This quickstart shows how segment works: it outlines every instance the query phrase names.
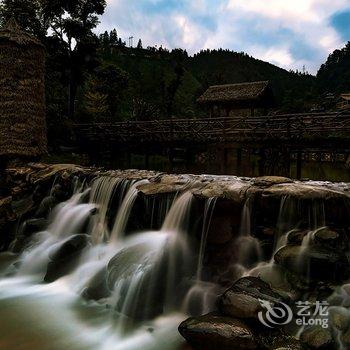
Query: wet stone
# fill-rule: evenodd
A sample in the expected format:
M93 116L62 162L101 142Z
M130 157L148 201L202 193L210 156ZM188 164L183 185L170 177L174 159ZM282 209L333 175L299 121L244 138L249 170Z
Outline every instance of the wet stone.
M68 239L57 249L53 249L53 251L49 253L50 262L48 263L47 270L44 280L46 282L52 282L65 275L72 271L72 270L79 260L79 259L85 248L90 247L90 236L83 234L79 234L72 236Z
M344 307L332 307L330 310L330 319L333 326L334 327L338 330L343 332L345 331L349 328L350 324L350 311L349 311Z
M311 246L304 248L297 246L286 246L277 251L274 257L276 262L288 270L298 275L300 274L305 277L315 280L332 280L339 281L347 279L349 275L349 265L347 257L344 253L338 250L325 248L318 246Z
M245 277L240 279L229 289L223 294L219 301L219 306L220 310L224 315L246 319L258 319L258 313L263 310L263 307L258 299L275 303L282 300L281 295L271 289L271 287L267 283L256 277Z
M332 337L331 331L327 328L323 328L320 326L315 326L306 329L302 333L300 337L301 342L305 345L311 349L318 350L329 350L336 349L335 343Z
M304 238L308 233L308 231L306 230L302 230L296 229L291 231L290 231L287 236L287 243L291 245L301 245Z
M211 350L215 349L226 350L234 350L257 349L258 345L254 337L253 333L247 325L241 321L229 317L225 317L213 314L206 315L194 318L190 318L180 324L179 329L180 333L195 350Z

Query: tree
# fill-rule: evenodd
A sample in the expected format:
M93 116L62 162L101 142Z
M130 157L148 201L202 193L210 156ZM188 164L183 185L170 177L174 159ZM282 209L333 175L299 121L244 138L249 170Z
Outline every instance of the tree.
M167 115L171 118L173 114L173 107L176 94L182 82L182 80L184 73L184 69L182 61L181 60L177 62L176 61L174 69L175 77L170 83L166 90L167 91L166 104Z
M53 42L55 49L59 51L60 57L67 80L68 92L68 104L67 111L69 116L73 118L75 101L78 86L83 83L84 73L86 70L93 69L96 65L96 59L95 55L98 45L98 41L92 30L98 25L98 16L103 14L106 6L106 0L3 0L0 10L0 20L2 23L11 17L15 17L22 27L29 32L37 36L46 44L50 42L49 48ZM55 51L48 54L55 55Z
M140 38L137 45L137 49L142 49L143 48L142 41Z
M123 71L115 65L110 63L106 63L95 69L94 73L90 77L86 85L85 102L87 102L88 110L86 111L91 113L94 109L100 113L92 113L95 117L99 115L105 118L109 117L114 118L117 116L124 93L128 86L129 78L126 72Z
M85 95L85 109L88 114L92 116L96 121L96 119L100 119L101 117L105 117L108 112L108 108L107 95L101 93L97 91L88 91Z
M67 65L68 87L68 113L69 117L73 117L75 106L75 100L78 86L83 82L84 70L93 68L95 64L95 57L98 41L95 35L92 31L98 24L98 16L103 14L106 6L106 0L40 0L41 2L43 16L49 21L51 30L53 31L53 36L59 40L66 53Z
M110 32L109 38L110 44L113 46L117 46L118 44L118 36L117 31L118 30L114 29Z
M338 93L336 94L347 92L350 90L350 42L348 42L344 48L335 50L332 54L330 54L325 64L323 64L317 74L317 82L318 88L321 93L329 92Z
M40 0L3 0L0 5L0 26L3 26L9 19L13 17L18 22L22 29L36 36L42 40L46 37L46 35L49 25L45 20L42 11L41 4Z

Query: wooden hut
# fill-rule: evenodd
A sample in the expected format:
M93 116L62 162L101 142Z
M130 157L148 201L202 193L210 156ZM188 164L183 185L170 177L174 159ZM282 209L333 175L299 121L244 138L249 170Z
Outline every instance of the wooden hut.
M253 82L234 84L211 86L197 101L199 104L204 105L209 108L211 116L216 117L243 116L250 116L266 114L268 109L274 106L274 98L272 89L268 81L261 81L257 82Z
M2 159L7 158L16 158L33 159L47 152L47 143L45 113L45 96L44 75L45 53L44 47L37 39L21 30L16 21L12 19L0 30L0 149L0 155Z

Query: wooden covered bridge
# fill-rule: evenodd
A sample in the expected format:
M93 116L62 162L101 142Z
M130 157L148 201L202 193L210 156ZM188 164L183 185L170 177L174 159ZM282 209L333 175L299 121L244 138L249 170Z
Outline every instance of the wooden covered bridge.
M75 125L75 129L79 142L87 153L98 158L108 150L112 150L112 158L117 153L136 153L145 155L145 166L148 166L148 157L153 154L162 153L169 157L172 168L182 161L187 164L187 170L197 169L219 173L232 173L248 175L278 174L290 175L290 165L294 160L296 169L295 177L301 177L302 162L311 160L322 162L349 162L350 154L350 112L340 113L279 114L263 116L236 116L212 118L155 120L147 121L131 121L111 123L81 124ZM243 158L256 157L258 160L254 170L245 171L242 167ZM190 166L197 162L197 167Z

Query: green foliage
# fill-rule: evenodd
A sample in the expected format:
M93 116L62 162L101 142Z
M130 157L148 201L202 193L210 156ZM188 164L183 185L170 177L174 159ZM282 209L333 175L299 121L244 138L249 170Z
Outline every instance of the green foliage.
M71 134L67 131L75 121L109 121L134 119L143 120L174 117L203 117L206 112L200 109L196 100L210 85L251 81L267 80L271 82L276 98L276 109L285 112L300 112L310 110L318 95L323 92L331 92L338 93L350 90L350 42L346 47L331 54L326 62L320 69L316 78L306 73L288 71L254 58L244 53L239 53L226 50L204 50L191 57L182 49L169 50L162 47L143 47L141 38L135 49L128 48L115 29L97 36L93 33L106 6L106 0L3 0L0 5L0 24L14 16L24 29L40 38L45 45L47 53L46 70L46 85L47 117L49 129L49 138L52 144L62 143L67 144L71 138Z
M80 102L80 110L85 112L88 117L92 117L96 121L108 121L121 119L120 110L123 97L126 89L127 89L129 80L128 74L120 69L115 65L111 63L104 63L93 71L89 76L85 85L83 97Z
M335 50L332 54L330 54L325 64L323 64L318 72L317 77L317 86L320 93L324 93L329 92L338 94L350 91L350 42L348 42L345 47L339 50Z
M41 4L41 0L4 0L0 2L0 26L4 25L10 18L15 18L22 28L32 34L40 38L44 38L48 29L48 25L43 15Z

